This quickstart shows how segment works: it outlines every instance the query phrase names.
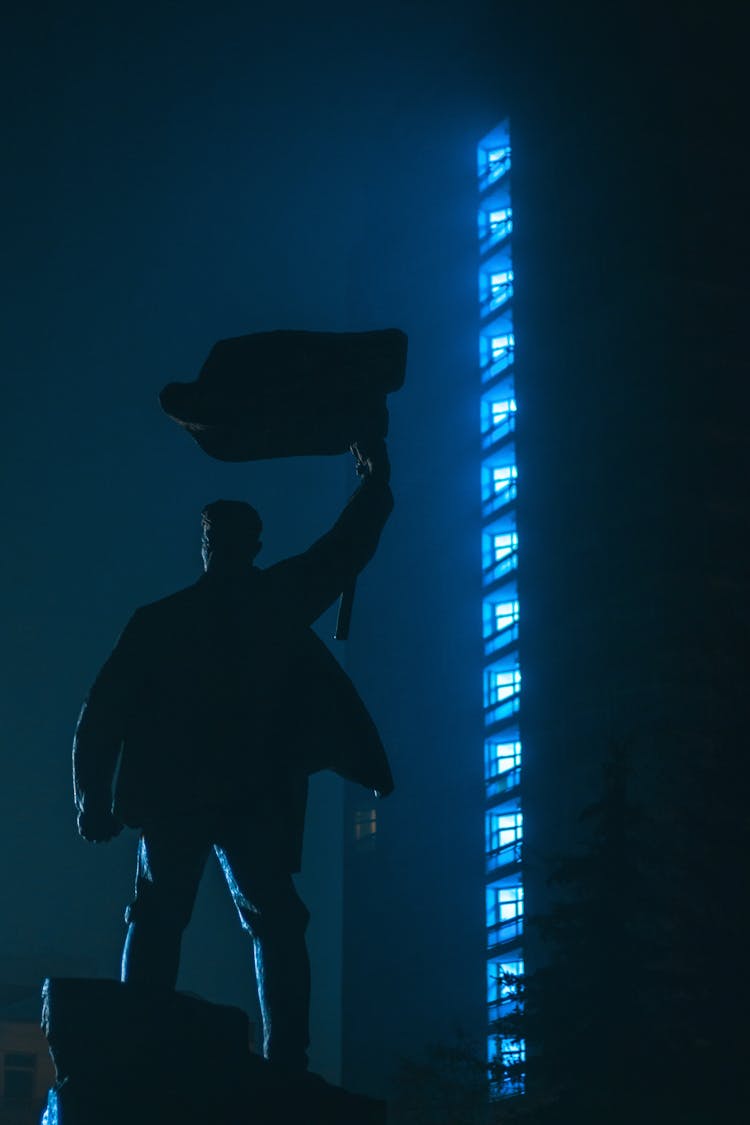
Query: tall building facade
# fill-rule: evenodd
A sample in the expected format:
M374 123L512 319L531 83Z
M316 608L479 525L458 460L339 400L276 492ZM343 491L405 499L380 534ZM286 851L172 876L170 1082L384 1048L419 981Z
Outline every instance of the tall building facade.
M479 201L478 220L479 254L479 356L481 379L481 509L484 768L486 804L485 817L486 922L488 1033L488 1058L493 1062L498 1056L510 1070L503 1086L507 1093L520 1084L519 1068L523 1055L523 1042L502 1034L498 1022L516 1006L516 982L524 971L522 854L523 818L520 795L522 752L520 729L521 671L519 656L518 540L517 511L518 472L515 441L517 409L515 379L515 336L513 320L514 271L512 250L511 141L507 119L481 139L477 153Z
M509 1063L522 1060L523 1044L498 1039L495 1021L514 1008L512 978L543 965L547 951L528 919L545 915L556 890L548 886L556 861L582 844L581 814L600 793L601 773L611 743L632 748L632 794L673 850L674 880L662 888L676 915L692 902L714 901L701 935L721 925L725 938L715 947L733 982L712 997L719 1032L720 999L737 994L740 939L728 925L741 881L739 847L702 875L689 858L703 848L696 795L709 747L735 781L719 787L723 799L743 791L745 704L740 723L734 716L746 677L746 213L737 145L740 102L719 82L697 83L679 50L678 85L664 64L663 43L678 44L671 21L662 36L639 37L632 51L590 50L585 27L563 27L543 41L530 28L495 104L512 111L513 135L493 117L465 122L471 157L457 144L416 138L417 151L430 153L421 192L399 204L411 222L366 257L373 276L393 278L388 314L377 296L369 304L381 324L396 314L411 335L410 376L393 408L394 488L398 497L391 542L382 548L377 582L391 582L379 621L362 622L364 676L376 657L388 660L392 687L375 701L375 715L394 751L398 792L373 820L367 808L348 810L344 970L345 1079L380 1065L384 1044L415 1053L428 1038L443 1039L454 1012ZM479 309L476 302L477 232L461 225L479 203ZM471 192L450 177L459 150ZM709 145L716 175L696 176ZM634 88L634 57L653 82ZM399 635L379 643L387 612ZM698 922L674 930L686 947ZM434 169L440 167L441 191L434 191Z

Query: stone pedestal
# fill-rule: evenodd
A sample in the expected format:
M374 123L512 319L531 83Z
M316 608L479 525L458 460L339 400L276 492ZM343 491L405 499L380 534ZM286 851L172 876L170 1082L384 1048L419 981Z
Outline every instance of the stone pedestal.
M192 996L169 991L158 992L115 981L55 978L44 981L42 1022L59 1081L50 1093L43 1125L385 1125L385 1104L335 1088L313 1075L291 1081L250 1051L248 1018L240 1009L212 1004Z

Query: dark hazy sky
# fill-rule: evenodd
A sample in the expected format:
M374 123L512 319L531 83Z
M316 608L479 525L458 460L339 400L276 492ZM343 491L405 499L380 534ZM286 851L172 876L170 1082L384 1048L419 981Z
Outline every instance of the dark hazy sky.
M166 4L34 6L7 27L2 76L6 131L3 147L4 289L2 300L3 622L1 841L3 856L0 955L25 954L56 971L54 956L90 958L90 972L116 973L135 845L131 834L106 848L89 848L76 837L71 800L70 741L81 698L133 607L193 581L199 566L197 512L216 495L249 496L265 515L266 562L301 547L326 527L353 483L341 460L230 467L208 460L157 408L156 393L169 380L193 378L215 338L277 327L344 330L351 254L371 222L402 221L400 187L430 155L430 141L449 107L479 98L493 68L483 25L486 3L281 6ZM209 875L186 951L183 985L219 1000L249 1002L248 951L214 873ZM311 940L325 944L325 918L317 917Z

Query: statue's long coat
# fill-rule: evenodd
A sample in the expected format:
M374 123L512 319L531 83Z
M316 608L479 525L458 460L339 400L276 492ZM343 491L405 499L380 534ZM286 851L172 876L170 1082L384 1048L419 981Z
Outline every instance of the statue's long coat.
M325 767L374 790L390 790L393 781L381 739L352 682L310 626L371 558L393 503L389 486L373 478L360 487L332 529L304 553L265 569L250 567L242 577L228 578L205 573L194 585L135 611L98 676L83 707L74 740L74 785L77 805L109 804L114 773L120 758L114 796L114 814L126 824L139 828L176 815L195 816L208 809L248 810L271 794L288 825L289 870L299 870L309 774Z

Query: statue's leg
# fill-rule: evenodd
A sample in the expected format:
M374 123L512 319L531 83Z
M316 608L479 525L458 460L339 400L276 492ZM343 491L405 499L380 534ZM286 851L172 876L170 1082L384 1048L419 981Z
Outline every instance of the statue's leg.
M243 925L253 938L256 975L264 1032L264 1055L269 1061L292 1074L306 1071L309 1039L310 969L305 937L309 914L297 893L291 876L271 847L264 848L235 830L222 838L222 845L215 848Z
M177 978L182 934L190 919L198 887L210 846L201 832L183 822L170 824L166 821L144 831L139 842L135 897L125 914L128 926L122 960L121 980L156 987L175 988Z

